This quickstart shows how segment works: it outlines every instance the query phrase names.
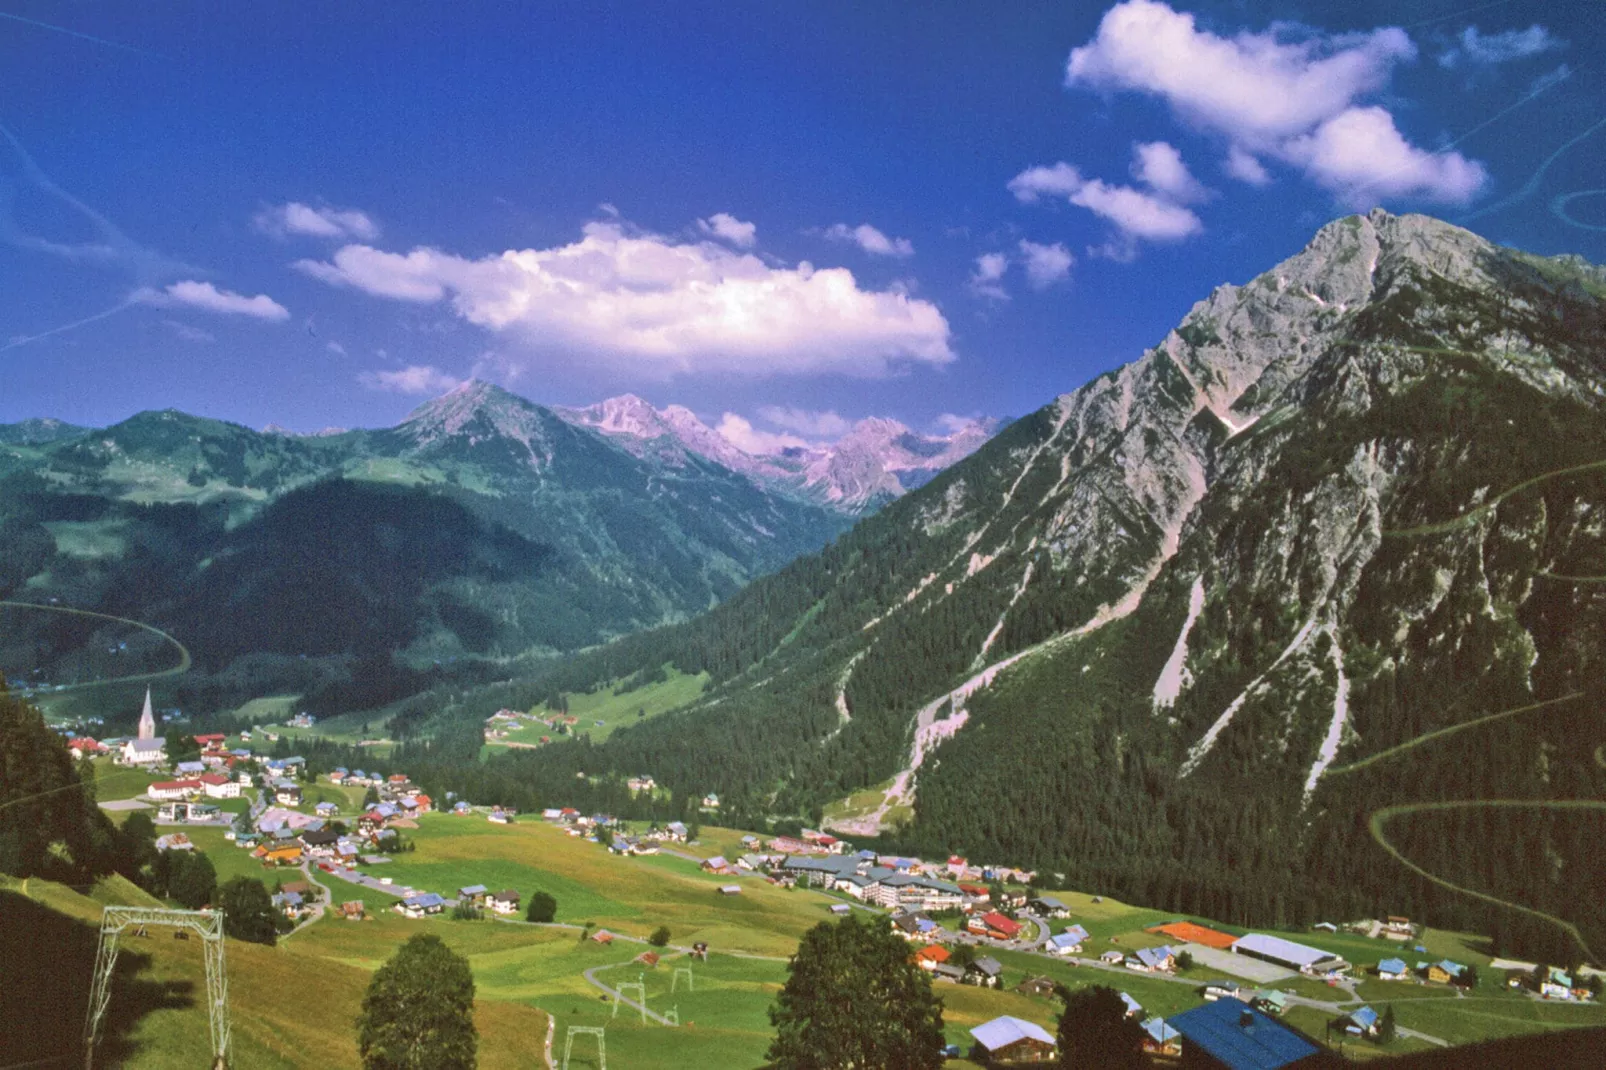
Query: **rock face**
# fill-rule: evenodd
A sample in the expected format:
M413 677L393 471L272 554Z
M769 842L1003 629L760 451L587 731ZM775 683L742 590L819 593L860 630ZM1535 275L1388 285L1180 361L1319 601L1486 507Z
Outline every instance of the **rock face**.
M1375 212L1326 225L1303 251L1242 286L1219 286L1148 352L1025 418L825 551L757 584L707 619L705 636L728 629L747 604L797 607L782 644L756 665L733 659L697 714L613 738L624 769L649 760L665 732L718 756L718 735L695 736L699 723L774 733L768 750L745 761L708 761L708 772L663 782L794 814L890 777L895 790L870 823L912 818L900 841L1054 869L1158 905L1258 923L1298 920L1305 909L1372 910L1379 899L1433 904L1451 918L1476 908L1406 879L1368 834L1367 816L1389 801L1606 795L1606 768L1591 760L1606 731L1556 727L1602 688L1606 626L1606 272L1576 259L1530 257L1434 219ZM1524 865L1500 852L1459 861L1451 882L1493 888ZM1559 903L1582 841L1558 820L1547 830ZM1401 821L1393 835L1428 855L1451 842L1424 817ZM1427 733L1541 702L1557 719L1521 715L1441 736ZM1305 894L1300 881L1332 860L1325 891ZM915 729L939 723L956 730L941 744ZM848 813L843 826L865 832L866 815ZM1502 827L1501 844L1533 835Z
M676 404L659 411L638 396L626 394L585 408L554 410L561 418L613 437L634 454L674 466L694 455L741 473L766 490L822 505L852 517L866 514L926 482L943 469L969 455L990 437L997 425L984 419L970 422L945 435L923 435L890 418L863 419L834 444L791 448L772 454L750 454L702 422L692 411Z

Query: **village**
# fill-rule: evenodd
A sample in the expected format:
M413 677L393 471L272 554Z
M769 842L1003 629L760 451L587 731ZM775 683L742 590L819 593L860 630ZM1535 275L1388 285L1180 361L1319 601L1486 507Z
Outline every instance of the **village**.
M379 908L406 920L489 916L522 922L530 890L469 882L453 887L425 887L386 875L397 857L409 857L421 819L478 822L505 827L533 821L619 859L667 856L696 866L718 899L741 897L753 885L821 894L828 916L875 915L909 944L909 958L937 984L1053 997L1060 983L1050 964L1077 967L1093 982L1116 988L1150 1055L1165 1061L1192 1049L1204 1065L1250 1069L1285 1066L1320 1050L1336 1036L1380 1046L1399 1036L1440 1044L1440 1038L1396 1024L1388 1001L1423 990L1458 996L1493 982L1535 1001L1584 1004L1600 996L1600 972L1495 958L1484 968L1429 953L1421 925L1398 916L1314 925L1308 935L1235 931L1198 918L1157 919L1133 934L1095 935L1099 895L1073 907L1073 895L1042 890L1039 874L1008 866L877 854L824 831L805 828L792 835L724 832L708 843L686 822L634 823L562 806L527 815L453 798L435 801L401 772L382 774L339 767L314 775L301 757L268 758L251 752L247 732L232 747L221 733L192 736L196 758L169 764L164 741L142 715L140 736L125 740L70 739L72 750L170 779L150 779L140 797L167 830L156 845L163 851L195 850L199 829L222 828L224 839L272 877L274 906L292 933L326 915L358 923ZM1053 1018L1003 1014L969 1027L970 1045L950 1044L947 1054L991 1066L1030 1065L1056 1058ZM1181 1012L1151 1013L1131 991L1139 977L1192 993ZM1335 951L1333 939L1376 946L1369 956ZM655 778L642 773L626 783L633 794L656 790ZM603 946L623 936L600 927L585 937ZM1040 973L1005 966L1023 957L1044 963ZM718 815L719 799L710 793L700 800L703 815ZM649 949L638 960L655 967L661 950ZM1321 1023L1321 1042L1309 1031L1313 1012ZM589 977L611 999L630 1000ZM707 942L685 951L707 957ZM1296 1008L1305 1030L1288 1022Z

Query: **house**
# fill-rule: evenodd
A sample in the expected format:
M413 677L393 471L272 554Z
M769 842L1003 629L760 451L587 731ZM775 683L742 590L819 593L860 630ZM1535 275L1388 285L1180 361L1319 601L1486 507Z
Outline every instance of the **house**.
M1406 963L1401 958L1390 958L1379 961L1377 969L1379 979L1389 981L1405 980L1409 972Z
M852 907L846 904L834 904L829 907L831 913L835 916L842 917L851 914Z
M1051 937L1045 945L1045 950L1052 954L1068 956L1081 953L1083 941L1086 937L1085 929L1079 934L1068 931Z
M610 932L604 929L599 929L590 935L590 940L601 945L608 945L612 943L614 939L614 935Z
M965 970L947 963L938 963L929 968L934 980L952 983L962 983L965 976Z
M1051 918L1065 918L1070 916L1071 912L1069 907L1057 898L1045 896L1039 896L1029 900L1028 905L1036 913L1041 916Z
M1181 1056L1181 1034L1161 1017L1155 1016L1142 1022L1141 1027L1145 1034L1142 1044L1142 1050L1149 1054L1173 1057Z
M1250 1003L1252 1007L1264 1013L1280 1016L1287 1010L1288 1004L1287 997L1283 992L1276 990L1262 990L1256 992Z
M948 962L950 955L948 949L938 944L932 944L917 951L913 957L915 964L924 970L931 971L937 966Z
M299 893L287 892L275 893L271 898L273 906L281 910L287 918L294 920L298 919L306 912L307 908L303 898Z
M1234 941L1231 947L1232 953L1245 955L1314 976L1326 976L1348 969L1348 964L1337 955L1267 934L1251 933Z
M464 902L474 905L481 905L488 894L488 888L482 884L463 887L458 889L457 896L460 902Z
M300 787L290 781L281 779L273 783L275 801L284 806L293 806L301 804L302 795Z
M295 865L299 863L303 854L303 849L298 843L272 846L259 846L253 853L265 865Z
M666 838L676 842L685 842L688 837L688 829L686 825L679 821L672 821L667 824L664 830Z
M451 812L454 816L466 816L470 813L472 808L468 802L464 801L458 801L453 806Z
M339 908L341 917L347 920L359 921L365 919L365 908L363 900L356 899L343 902Z
M202 789L201 783L196 780L178 780L152 783L147 787L147 795L151 798L157 800L170 800L185 799L200 793Z
M165 763L167 759L165 748L165 736L146 739L133 739L125 741L121 746L120 760L124 765L147 766Z
M716 874L730 873L731 869L729 862L721 855L717 855L703 861L700 866L703 871Z
M716 793L709 793L702 798L701 803L701 808L707 810L717 810L720 805L720 801Z
M1464 966L1449 960L1442 960L1439 962L1430 964L1427 971L1427 977L1429 981L1445 984L1453 983L1460 979L1465 970Z
M509 811L496 806L488 816L488 822L503 825L508 825L513 823L513 814Z
M182 776L187 777L198 776L205 772L205 764L197 759L193 761L182 761L175 764L175 771Z
M1045 976L1038 976L1026 979L1017 986L1015 991L1029 996L1050 997L1055 994L1055 983L1052 978Z
M972 917L967 923L966 927L970 932L987 936L996 940L1013 940L1019 935L1022 925L994 911Z
M513 915L518 913L520 906L520 894L512 889L493 894L489 899L489 905L493 912L503 915Z
M627 782L627 789L634 794L653 791L656 785L654 777L649 776L638 776L630 778Z
M1113 966L1119 966L1123 964L1126 957L1123 952L1115 950L1111 950L1103 953L1099 956L1099 961L1103 964Z
M189 851L194 850L194 843L183 833L171 833L157 838L154 845L157 851Z
M1003 969L1002 964L990 956L985 956L977 959L964 969L963 983L995 988L999 985Z
M660 957L659 953L652 951L646 951L637 956L635 960L650 968L654 968L660 963Z
M1142 1015L1143 1009L1140 1003L1126 992L1121 992L1119 995L1126 1010L1126 1017L1131 1018L1137 1018Z
M988 1065L1025 1065L1051 1063L1056 1057L1054 1038L1039 1025L1010 1016L1002 1016L972 1028L970 1032Z
M331 819L338 815L339 809L337 805L329 801L324 801L317 804L314 809L317 816L327 819Z
M425 893L404 898L396 907L397 911L410 918L416 919L431 915L437 915L443 912L445 907L445 899L436 893Z
M1171 972L1175 970L1176 963L1174 951L1168 946L1139 949L1126 957L1124 964L1126 968L1141 972Z
M198 778L205 795L210 798L238 798L241 793L241 787L238 780L218 773L206 773Z
M334 856L341 836L332 830L320 828L303 831L299 838L308 855L315 858L329 858Z
M1379 1015L1368 1006L1363 1006L1351 1012L1341 1020L1345 1033L1356 1036L1375 1036L1378 1028Z
M1573 979L1560 968L1550 967L1539 985L1539 993L1544 998L1569 1000L1573 999Z
M1321 1058L1322 1049L1308 1037L1259 1012L1231 1000L1203 1004L1170 1019L1167 1024L1182 1036L1189 1065L1214 1070L1276 1070L1310 1060L1313 1064Z
M69 742L68 748L73 754L74 758L78 759L104 753L108 749L90 737L77 737Z
M1223 998L1244 999L1244 989L1238 982L1230 980L1214 980L1206 984L1203 990L1203 999L1212 1002Z

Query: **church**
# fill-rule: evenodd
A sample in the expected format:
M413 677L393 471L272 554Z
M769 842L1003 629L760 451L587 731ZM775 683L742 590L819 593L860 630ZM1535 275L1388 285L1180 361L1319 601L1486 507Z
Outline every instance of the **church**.
M157 736L150 689L147 689L136 738L125 742L122 749L121 762L130 765L152 765L166 762L165 737Z

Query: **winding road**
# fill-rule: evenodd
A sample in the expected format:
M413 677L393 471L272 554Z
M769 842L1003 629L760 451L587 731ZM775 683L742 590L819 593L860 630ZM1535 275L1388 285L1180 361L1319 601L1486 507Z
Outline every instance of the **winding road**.
M113 685L153 681L181 675L189 670L192 664L192 657L187 648L170 634L144 622L97 612L62 606L6 600L0 600L0 607L34 610L87 617L131 626L151 633L170 644L179 652L180 660L176 666L160 671L110 678L102 680L56 686L47 694L42 692L36 697L43 698L59 694Z

